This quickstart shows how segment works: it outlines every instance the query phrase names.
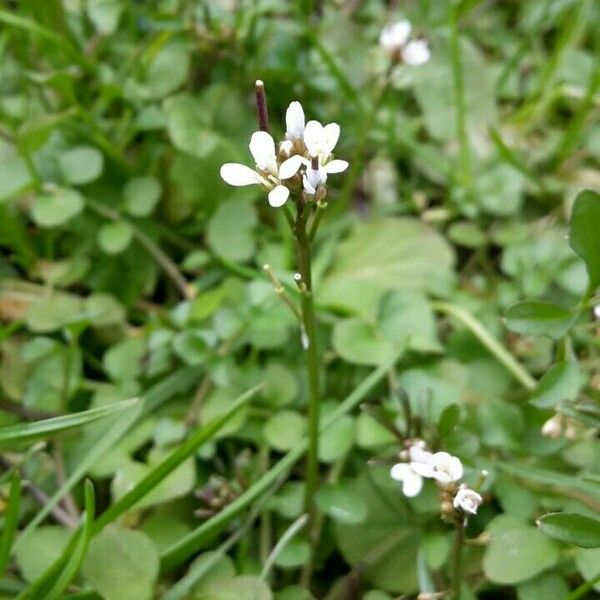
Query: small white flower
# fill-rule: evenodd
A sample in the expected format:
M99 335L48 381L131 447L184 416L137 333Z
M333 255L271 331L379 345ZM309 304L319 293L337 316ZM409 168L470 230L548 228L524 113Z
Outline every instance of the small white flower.
M325 184L327 180L327 174L324 168L320 167L317 169L313 169L312 166L308 166L303 176L303 187L306 193L310 195L315 195L319 186Z
M385 51L392 54L396 52L405 45L408 41L412 31L412 27L409 21L406 20L402 20L386 26L381 32L379 38L379 44Z
M430 462L434 455L425 449L425 443L419 440L408 449L408 455L411 463L397 463L391 469L390 474L393 479L404 482L402 490L405 496L409 497L413 497L419 494L423 486L423 476L419 473L421 466Z
M461 462L457 457L453 456L446 452L437 452L426 462L419 462L411 463L412 468L423 477L433 478L443 485L455 482L462 478L463 474L463 467Z
M455 495L453 502L454 507L462 509L462 510L471 514L476 514L478 508L481 504L483 500L480 494L462 484Z
M559 437L562 433L563 427L563 417L559 414L555 414L544 423L542 427L541 431L543 435L551 438L555 438Z
M315 181L320 178L324 184L328 174L340 173L346 170L349 165L348 161L330 158L337 143L340 133L340 126L336 123L331 123L324 126L319 122L315 120L311 120L306 125L304 131L304 142L310 157L318 159L319 169L312 169L312 161L306 160L307 173L312 170L313 174L308 178L309 184L311 180ZM311 194L315 194L309 190L305 185L305 190ZM311 184L312 189L317 187Z
M286 140L302 139L304 134L305 126L305 115L302 106L299 101L291 102L286 112Z
M427 41L420 39L416 39L409 42L401 51L402 61L409 66L419 66L428 62L431 55Z
M600 320L600 304L599 304L593 307L593 313L596 320Z
M418 473L414 471L411 464L405 463L398 463L393 465L390 471L391 477L395 480L403 482L402 491L405 496L410 497L414 497L419 494L423 486L423 478Z
M235 186L242 186L258 184L263 186L269 191L268 198L270 205L274 207L279 207L286 203L289 196L289 189L280 182L291 177L296 174L303 162L303 158L299 155L295 155L278 165L275 149L275 143L271 135L263 131L258 131L253 134L250 141L249 147L256 164L256 171L243 164L233 163L225 163L220 170L220 175L226 183Z

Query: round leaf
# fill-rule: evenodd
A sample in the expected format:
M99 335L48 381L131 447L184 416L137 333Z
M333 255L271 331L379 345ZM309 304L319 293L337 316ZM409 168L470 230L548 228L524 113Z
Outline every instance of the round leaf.
M125 222L119 221L118 222L108 223L102 226L98 232L98 243L102 250L108 254L118 254L125 250L129 245L132 239L133 233L131 226Z
M305 434L306 430L306 419L301 415L293 411L286 410L277 413L268 420L264 427L264 434L267 441L272 448L281 451L286 451L291 449L301 441Z
M505 314L506 323L509 329L522 335L541 335L556 339L563 337L572 327L578 316L555 304L537 301L524 301L509 307Z
M50 193L45 193L38 196L34 199L31 209L31 216L34 222L40 227L49 228L56 227L64 224L79 213L80 213L84 206L84 201L82 196L74 190L62 188L58 188Z
M91 146L82 145L71 149L63 153L59 158L59 167L65 181L70 184L79 185L88 183L99 177L103 169L103 156L97 149Z
M600 547L600 520L595 519L578 513L551 513L539 518L538 525L541 531L548 536L563 542L571 543L584 548L593 548Z
M85 580L106 600L148 600L154 596L154 585L158 576L159 564L158 551L148 536L142 532L119 528L111 525L107 527L91 541L82 570Z
M133 216L138 217L143 217L149 215L154 209L161 195L161 186L159 181L152 177L137 177L129 181L126 185L123 191L126 211Z

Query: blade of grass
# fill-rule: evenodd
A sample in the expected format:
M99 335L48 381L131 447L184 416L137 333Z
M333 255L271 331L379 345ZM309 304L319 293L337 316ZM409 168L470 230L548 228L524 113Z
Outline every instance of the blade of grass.
M153 469L138 483L99 517L94 524L94 533L96 533L109 523L113 521L134 505L165 478L185 460L190 456L203 444L211 439L263 386L258 385L243 394L236 399L226 413L198 429L183 443L174 450L158 465Z
M266 580L277 558L288 544L299 532L306 524L308 520L308 514L303 514L290 524L290 525L282 535L269 555L264 565L260 575L261 579Z
M305 439L290 451L246 491L219 513L201 525L177 542L166 549L161 556L161 570L164 572L174 568L204 546L208 542L221 532L229 523L266 491L295 464L301 459L307 448L307 440ZM394 359L376 369L331 413L324 420L320 431L324 431L342 416L357 406L397 361L404 351L400 349Z
M564 600L578 600L581 598L587 597L587 593L594 588L594 587L600 580L600 571L595 576L590 579L582 584L570 593Z
M59 577L45 597L48 600L54 600L60 597L78 571L85 558L90 541L93 534L93 528L95 512L95 497L93 484L87 479L85 486L85 510L84 525L78 539L77 544L66 565Z
M536 387L537 382L500 342L496 340L488 329L468 311L457 305L445 302L433 302L432 306L434 310L454 317L460 321L468 328L496 359L508 369L515 379L521 383L525 389L531 390Z
M17 529L18 525L21 495L21 479L16 469L12 474L8 503L4 516L2 534L0 540L0 578L4 575Z
M29 442L48 437L54 434L85 425L102 418L113 415L129 408L138 402L137 397L109 405L85 411L29 423L22 423L0 428L0 448L13 444Z

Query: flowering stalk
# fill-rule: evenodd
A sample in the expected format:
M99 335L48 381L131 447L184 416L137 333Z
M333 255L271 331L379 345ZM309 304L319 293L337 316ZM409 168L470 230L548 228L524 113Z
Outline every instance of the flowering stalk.
M221 177L228 183L235 186L258 185L268 193L268 202L274 208L282 208L294 239L297 271L294 277L300 293L300 309L286 293L282 285L266 264L263 268L273 284L275 291L288 306L300 322L302 347L305 353L308 385L308 447L305 480L305 512L311 518L310 535L314 546L317 541L319 529L314 500L318 484L319 423L320 401L320 364L311 270L311 243L314 238L326 204L328 175L345 171L349 165L346 161L334 159L332 153L340 135L340 127L335 122L325 125L313 120L306 123L303 109L299 102L292 102L287 109L285 139L277 145L270 133L266 96L263 81L257 81L255 88L259 130L252 134L249 146L256 168L236 163L226 163L220 168ZM310 579L311 561L307 562L304 579ZM295 207L295 211L289 209L288 199Z

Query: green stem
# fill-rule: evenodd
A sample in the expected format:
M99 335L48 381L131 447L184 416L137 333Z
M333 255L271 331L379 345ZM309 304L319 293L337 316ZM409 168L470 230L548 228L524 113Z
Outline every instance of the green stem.
M305 481L304 512L309 516L309 535L312 549L316 545L319 531L317 514L315 506L315 495L318 488L318 462L320 418L320 386L319 375L320 363L317 336L317 330L314 303L312 291L311 248L307 230L308 215L303 197L299 197L297 204L297 211L295 225L295 238L298 270L301 277L299 284L300 289L301 309L302 320L301 329L302 344L305 352L308 384L308 442ZM302 579L305 584L309 586L312 568L312 557L307 562L303 571Z
M454 6L450 6L451 56L453 75L456 126L460 149L460 182L465 188L469 188L471 183L471 161L466 119L465 95L464 90L464 77L460 46L460 39L458 27L458 19L459 21L458 9Z
M454 548L453 563L453 581L452 585L453 597L456 600L460 599L462 580L462 552L464 544L465 523L462 517L460 521L456 523L456 532Z

